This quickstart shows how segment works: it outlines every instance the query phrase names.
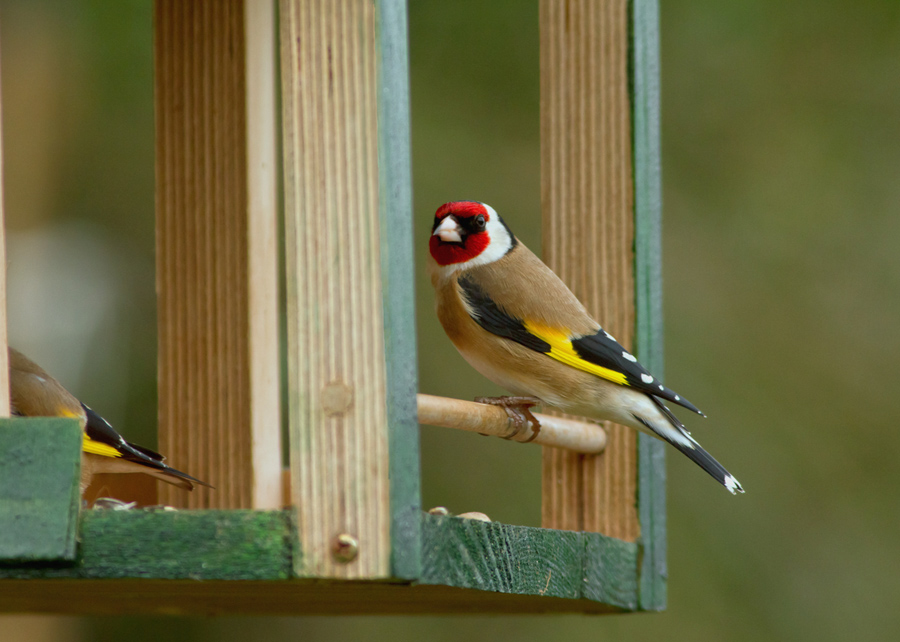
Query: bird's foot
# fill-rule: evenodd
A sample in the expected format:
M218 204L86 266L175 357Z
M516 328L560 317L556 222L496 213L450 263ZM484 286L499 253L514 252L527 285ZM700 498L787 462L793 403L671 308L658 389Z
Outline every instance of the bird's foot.
M529 421L533 427L531 436L522 442L526 443L532 441L537 437L540 431L540 423L531 411L532 406L543 404L539 398L531 396L504 396L500 397L475 397L474 402L497 406L505 409L513 424L513 431L507 435L503 436L504 439L512 440L528 429Z

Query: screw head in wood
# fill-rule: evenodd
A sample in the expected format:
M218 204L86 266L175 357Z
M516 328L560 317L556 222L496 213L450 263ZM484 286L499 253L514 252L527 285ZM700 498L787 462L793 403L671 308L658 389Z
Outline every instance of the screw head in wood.
M333 381L326 384L322 389L320 398L323 410L326 416L340 416L346 413L353 404L354 396L352 387L341 381Z
M335 537L332 546L332 554L335 561L346 564L352 562L358 555L359 545L357 539L351 535L343 532Z

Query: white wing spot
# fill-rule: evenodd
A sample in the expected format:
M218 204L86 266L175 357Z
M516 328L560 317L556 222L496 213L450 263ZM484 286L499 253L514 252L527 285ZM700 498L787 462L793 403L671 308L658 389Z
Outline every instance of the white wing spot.
M676 393L674 397L675 401L680 401L680 396L677 394Z
M641 378L644 383L649 384L653 382L654 380L653 376L645 373L641 375Z
M626 359L632 362L637 362L637 359L631 354L626 351L623 351L622 356Z
M661 384L658 386L661 391L664 391L664 386Z
M613 341L615 341L615 338L610 334L606 331L604 329L604 333L607 338Z

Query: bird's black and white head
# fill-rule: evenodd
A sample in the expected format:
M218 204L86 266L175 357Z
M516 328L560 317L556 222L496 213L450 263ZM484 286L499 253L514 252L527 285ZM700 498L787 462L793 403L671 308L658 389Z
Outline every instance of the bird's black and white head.
M444 204L436 210L429 246L431 255L439 266L450 271L484 265L500 259L516 246L518 242L503 220L492 207L481 202L469 201L458 201Z

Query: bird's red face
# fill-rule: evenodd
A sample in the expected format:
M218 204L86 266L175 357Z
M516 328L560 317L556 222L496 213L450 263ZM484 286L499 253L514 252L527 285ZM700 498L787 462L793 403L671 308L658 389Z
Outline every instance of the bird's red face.
M492 241L490 232L498 223L493 217L499 218L491 208L479 202L459 201L444 204L436 211L429 246L431 255L440 266L466 263L479 256L490 246Z

